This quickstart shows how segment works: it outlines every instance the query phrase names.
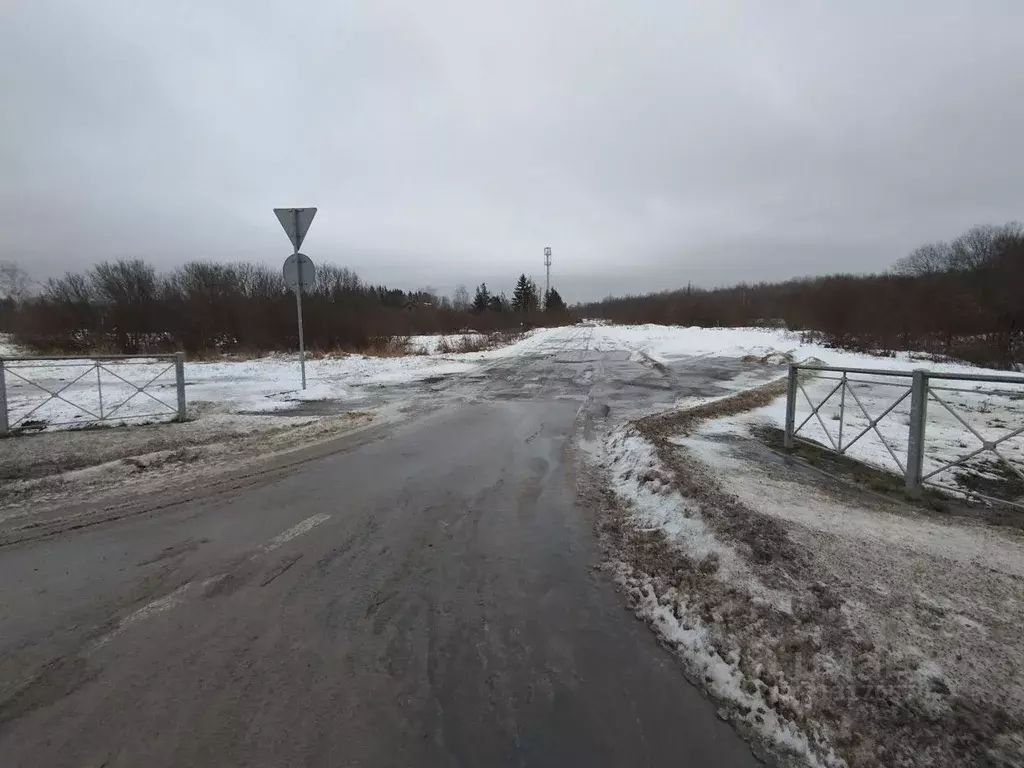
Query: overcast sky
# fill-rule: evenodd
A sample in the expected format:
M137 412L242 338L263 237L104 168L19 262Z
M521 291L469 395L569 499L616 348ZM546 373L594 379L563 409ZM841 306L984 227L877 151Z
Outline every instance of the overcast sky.
M319 2L251 0L0 0L0 259L17 260L38 279L105 259L142 256L165 268L193 258L281 262L291 248L272 213L274 206L307 205L320 207L303 249L311 258L350 266L370 281L405 287L488 284L507 291L520 271L542 278L544 245L554 249L553 282L569 301L694 284L706 286L825 272L882 270L920 242L951 237L973 224L1024 218L1024 3L1019 0L792 1L570 0L326 0Z

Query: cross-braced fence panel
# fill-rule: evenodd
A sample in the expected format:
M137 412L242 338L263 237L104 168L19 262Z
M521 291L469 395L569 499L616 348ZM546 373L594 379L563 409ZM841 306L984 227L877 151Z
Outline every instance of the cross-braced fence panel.
M0 434L15 434L54 428L71 428L102 424L128 424L185 418L183 358L175 356L129 356L94 358L0 358Z
M806 440L872 465L905 475L908 491L916 495L925 483L949 490L1024 505L1024 377L858 369L799 365L791 367L786 437L789 448L795 440Z

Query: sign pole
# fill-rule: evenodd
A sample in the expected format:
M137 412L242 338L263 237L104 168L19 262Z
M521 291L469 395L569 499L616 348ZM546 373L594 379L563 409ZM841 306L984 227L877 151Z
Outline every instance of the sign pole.
M302 390L306 390L306 371L302 303L302 294L303 284L307 277L312 281L315 276L315 268L313 262L299 250L309 227L317 211L315 207L304 208L275 208L274 213L294 246L293 254L284 261L283 275L286 286L295 291L296 301L301 377Z
M301 386L304 391L306 388L306 374L304 344L303 317L302 308L302 292L303 272L299 264L299 278L298 283L295 289L297 310L299 347L301 374ZM299 211L295 210L293 213L296 231L299 231ZM298 252L298 246L296 246L296 255Z

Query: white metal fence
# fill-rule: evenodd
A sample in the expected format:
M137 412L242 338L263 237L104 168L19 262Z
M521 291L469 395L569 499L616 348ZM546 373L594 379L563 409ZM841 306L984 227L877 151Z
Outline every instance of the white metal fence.
M81 357L67 356L0 357L0 436L58 427L63 428L101 424L146 422L163 419L184 421L186 416L184 355L165 355Z
M908 494L919 497L925 484L1024 507L1024 376L881 370L807 365L790 365L785 430L785 447L790 450L799 438L889 470L895 468L904 476Z

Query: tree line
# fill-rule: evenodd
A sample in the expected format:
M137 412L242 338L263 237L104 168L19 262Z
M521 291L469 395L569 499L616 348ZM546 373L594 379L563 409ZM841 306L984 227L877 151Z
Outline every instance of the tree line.
M17 294L0 282L0 329L12 333L17 344L40 353L144 353L182 350L190 354L237 352L255 354L298 347L295 294L286 287L281 272L265 265L246 262L226 264L206 261L192 261L170 272L160 272L140 258L103 262L86 271L49 279L31 296L24 273L11 265L0 277L17 275ZM568 322L566 307L553 289L545 312L535 296L527 302L517 300L518 292L508 301L501 295L481 308L461 285L449 299L428 288L410 291L365 283L347 268L326 264L317 266L313 284L303 290L304 333L309 349L363 351L395 337L471 330L485 333L515 329L522 326Z
M307 342L312 349L367 349L385 338L427 333L453 333L469 329L486 332L569 321L571 315L607 318L615 322L699 326L769 325L810 332L826 345L882 353L913 349L987 365L1017 369L1024 361L1024 226L1015 223L975 227L953 240L922 245L883 274L859 275L843 274L707 290L693 287L653 294L619 297L573 307L570 314L556 289L543 296L534 281L521 274L511 297L480 284L472 295L462 286L448 299L429 289L411 291L368 285L350 270L326 264L317 268L315 282L304 295ZM191 353L220 351L263 352L297 347L294 296L285 286L280 272L261 264L193 261L169 273L160 273L140 259L100 263L90 270L47 280L33 296L23 271L0 263L0 329L14 333L16 342L39 352L140 352L182 350Z
M975 227L952 241L923 245L901 260L886 274L860 275L841 274L771 283L746 284L710 290L691 287L648 295L613 298L573 308L584 316L601 317L620 323L650 323L695 326L741 326L766 325L813 332L824 343L836 347L883 353L914 350L1005 368L1018 368L1024 360L1024 226L1014 222L1005 225Z

